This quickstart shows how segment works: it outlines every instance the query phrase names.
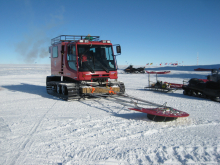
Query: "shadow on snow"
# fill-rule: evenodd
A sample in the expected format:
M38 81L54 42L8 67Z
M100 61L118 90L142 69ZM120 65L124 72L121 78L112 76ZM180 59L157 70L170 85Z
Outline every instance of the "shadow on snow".
M42 86L30 84L22 83L18 85L10 85L2 86L2 88L5 88L11 91L16 92L16 91L21 92L32 94L38 95L43 97L45 98L56 99L60 99L48 94L46 90L46 86Z
M96 107L92 106L92 104L82 101L80 101L81 103L90 107L96 108L100 110L107 112L105 113L109 113L113 116L126 119L141 120L149 122L150 122L152 121L147 118L147 114L146 113L136 112L132 110L130 110L126 107L120 108L117 107L119 106L113 106L111 107L107 106L102 102L98 101L101 99L95 99L97 100L92 100L102 105L102 107ZM121 113L119 112L123 111L132 112L130 113ZM118 112L116 109L114 108L118 108ZM118 105L120 105L119 103Z
M188 99L203 100L212 101L212 100L205 98L198 97L185 95L183 93L181 94L179 93L175 93L175 91L172 93L167 93L153 90L145 89L135 89L137 90L149 92L152 92L163 95L167 95L168 96L181 98Z

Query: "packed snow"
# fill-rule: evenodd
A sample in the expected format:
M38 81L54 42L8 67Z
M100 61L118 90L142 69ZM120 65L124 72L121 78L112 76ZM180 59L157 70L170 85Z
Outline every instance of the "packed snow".
M220 103L203 98L194 97L183 95L181 89L172 93L162 93L154 91L145 90L144 87L148 86L148 74L124 74L123 70L127 66L119 66L118 75L118 80L125 82L126 93L135 97L143 99L160 104L167 102L167 105L190 114L191 116L168 122L155 122L147 118L147 114L133 111L119 104L101 99L89 99L77 101L65 101L47 94L45 84L46 76L50 75L50 65L8 65L0 64L0 71L0 164L5 165L17 165L30 164L34 165L45 164L61 165L84 164L119 164L123 165L132 164L220 164ZM210 71L194 71L195 68L220 68L220 65L201 66L197 65L195 66L150 66L144 70L153 71L159 71L170 70L171 73L164 75L158 75L158 80L174 83L178 83L182 84L184 79L197 78L205 79L210 73ZM150 81L156 81L155 75L150 75Z

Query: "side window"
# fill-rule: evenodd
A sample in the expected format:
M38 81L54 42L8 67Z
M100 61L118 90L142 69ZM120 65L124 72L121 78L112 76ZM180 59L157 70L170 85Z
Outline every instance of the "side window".
M105 48L106 54L106 58L108 62L110 68L113 69L115 68L115 65L113 56L112 47L107 47Z
M112 50L111 47L106 47L106 54L107 60L113 60Z
M53 58L57 58L58 56L58 47L56 46L57 47L53 47Z
M72 45L68 46L68 52L67 59L69 67L74 70L77 70L76 65L76 47Z

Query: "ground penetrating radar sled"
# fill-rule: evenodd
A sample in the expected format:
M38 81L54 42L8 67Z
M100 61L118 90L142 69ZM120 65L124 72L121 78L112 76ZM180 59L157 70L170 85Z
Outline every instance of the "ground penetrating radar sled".
M176 91L177 90L182 90L182 88L183 84L172 83L168 82L163 82L158 80L158 77L156 73L156 82L151 82L150 79L150 73L148 73L148 86L146 87L144 87L144 89L156 91L167 93L172 93Z
M110 40L100 40L100 36L94 36L86 35L88 36L76 35L61 35L51 40L51 46L48 48L51 56L51 76L47 76L46 81L46 85L47 93L55 96L64 100L80 99L85 98L90 98L92 97L105 99L119 103L119 104L132 107L128 109L146 113L150 119L157 121L158 115L164 121L168 121L171 119L175 119L179 117L187 117L187 113L174 109L165 105L161 105L150 102L129 96L130 95L125 94L125 86L123 82L117 80L118 78L116 59L113 48L116 48L117 55L121 55L121 48L119 44L113 46ZM140 107L139 105L147 105L147 108ZM156 106L156 108L152 108L152 106Z

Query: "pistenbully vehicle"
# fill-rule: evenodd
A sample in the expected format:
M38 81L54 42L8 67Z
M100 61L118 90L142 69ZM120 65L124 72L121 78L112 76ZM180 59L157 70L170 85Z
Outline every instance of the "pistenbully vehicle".
M113 51L113 47L112 43L108 40L100 40L99 36L95 36L67 35L61 35L51 40L51 46L49 47L49 51L51 55L51 76L47 76L46 81L47 92L65 100L72 99L76 99L84 97L92 93L110 93L115 92L123 94L125 91L125 87L123 82L117 81L118 76L117 72L117 68L116 59ZM115 45L117 51L117 55L121 54L121 49L120 45ZM109 81L110 79L115 81Z

